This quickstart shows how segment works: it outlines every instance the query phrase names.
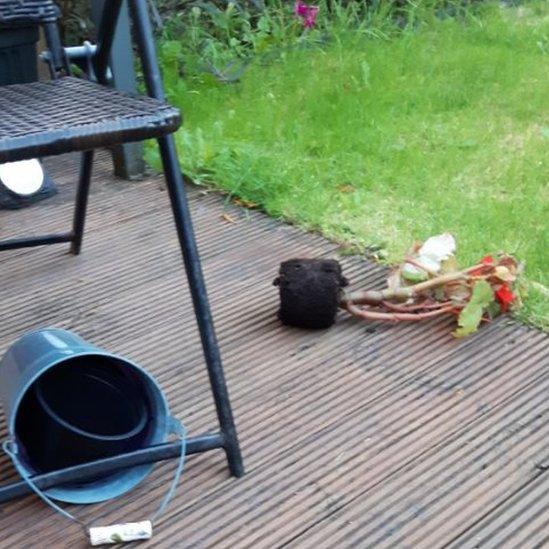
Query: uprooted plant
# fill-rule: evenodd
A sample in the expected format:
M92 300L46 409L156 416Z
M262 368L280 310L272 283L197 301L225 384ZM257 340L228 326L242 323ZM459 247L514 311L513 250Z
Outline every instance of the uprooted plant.
M519 300L514 290L521 266L512 256L505 254L495 256L487 255L476 264L463 269L458 267L455 255L455 240L449 233L429 238L424 244L416 243L408 253L403 262L391 270L386 288L379 290L361 290L348 292L343 289L348 284L337 261L321 259L292 259L281 264L279 276L273 283L280 286L280 318L284 324L310 328L327 328L334 323L338 307L342 308L352 315L364 320L397 322L408 321L421 321L444 315L457 315L458 328L454 332L455 337L462 337L475 331L482 321L489 321L499 314L519 305Z

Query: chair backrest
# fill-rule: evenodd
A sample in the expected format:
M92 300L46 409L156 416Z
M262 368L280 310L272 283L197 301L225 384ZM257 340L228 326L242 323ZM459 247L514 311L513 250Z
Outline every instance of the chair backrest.
M59 9L53 0L0 0L0 26L10 26L8 27L31 25L51 23L55 23L59 17Z

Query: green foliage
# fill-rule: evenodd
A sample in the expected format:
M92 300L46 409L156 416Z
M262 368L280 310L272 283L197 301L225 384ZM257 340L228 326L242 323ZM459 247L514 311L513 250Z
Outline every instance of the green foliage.
M293 3L286 0L269 0L263 10L257 8L264 3L253 2L211 1L186 2L179 0L162 0L159 6L165 20L163 43L176 42L184 46L183 56L186 79L195 79L205 72L212 74L221 81L232 82L239 79L251 59L264 63L279 59L290 50L322 45L352 31L362 35L386 39L394 34L418 27L437 17L442 18L450 15L463 18L469 16L466 7L471 0L394 0L390 1L368 0L319 0L315 3L320 9L315 29L304 29L300 19L293 14Z
M213 184L247 200L261 204L267 212L351 245L380 249L390 262L399 259L412 241L447 231L457 236L462 264L473 264L486 254L504 250L527 262L522 318L544 325L549 322L547 234L545 224L548 217L548 143L545 130L549 125L549 96L546 92L549 4L536 1L517 8L503 8L498 5L479 6L456 17L433 17L413 11L413 24L401 25L395 17L382 16L382 6L359 25L349 7L337 7L333 21L324 18L313 32L291 28L275 39L271 53L255 53L245 71L231 85L206 72L188 42L174 40L175 33L161 48L170 100L183 109L186 123L176 137L184 170L199 183ZM220 40L209 46L200 37L195 44L209 53L206 57L222 67L228 50L221 47L218 59L212 54ZM263 15L273 21L291 21L291 4ZM149 160L157 165L154 149L149 150Z
M212 74L221 81L236 81L242 73L248 61L258 55L263 55L299 42L302 33L300 24L293 15L291 5L280 2L272 5L270 9L263 12L231 3L217 5L213 2L195 3L192 8L177 12L168 18L163 33L163 44L177 42L185 47L180 60L184 62L185 74L188 79L203 79L203 73Z
M89 0L56 0L61 10L62 17L61 20L61 30L63 37L63 43L66 45L79 45L85 40L91 39L93 35L93 25L91 21L91 8Z
M470 301L461 312L458 319L459 328L454 331L455 337L464 337L476 331L481 321L485 311L494 301L494 294L489 283L484 280L480 280L474 285Z

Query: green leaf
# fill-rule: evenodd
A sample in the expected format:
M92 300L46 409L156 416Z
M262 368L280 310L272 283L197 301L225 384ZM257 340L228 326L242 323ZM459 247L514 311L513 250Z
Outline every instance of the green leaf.
M476 331L481 321L484 309L487 308L494 299L494 294L490 285L484 280L479 280L473 288L471 298L469 302L461 312L458 318L459 328L452 333L456 337L463 337Z
M494 300L488 306L486 310L486 312L488 315L490 319L494 319L496 317L501 314L501 308L498 302Z
M428 279L428 274L424 271L417 270L411 271L413 270L408 270L402 269L402 278L407 281L412 283L416 283L424 281Z
M270 29L270 23L269 18L265 16L261 16L258 21L257 24L257 29L265 33L268 33Z
M182 55L183 49L181 42L174 40L169 40L162 43L161 50L160 54L163 62L167 63L168 62L177 61L180 57Z

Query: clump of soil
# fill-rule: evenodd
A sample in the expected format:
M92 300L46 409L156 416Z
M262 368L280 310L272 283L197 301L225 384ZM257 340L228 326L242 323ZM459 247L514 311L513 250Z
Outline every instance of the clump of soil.
M343 273L340 265L336 260L318 259L291 259L281 263L278 276L272 284L279 286L280 296L280 302L279 317L283 324L302 328L319 329L329 328L334 324L341 297L341 289L349 284Z

